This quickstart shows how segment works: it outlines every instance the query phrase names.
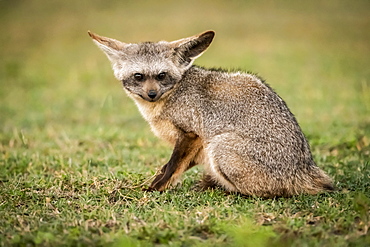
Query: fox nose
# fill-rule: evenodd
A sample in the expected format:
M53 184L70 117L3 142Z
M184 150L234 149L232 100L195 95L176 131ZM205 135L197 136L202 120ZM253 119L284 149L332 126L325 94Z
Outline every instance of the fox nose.
M149 98L153 99L157 96L157 92L154 90L149 90L148 95Z

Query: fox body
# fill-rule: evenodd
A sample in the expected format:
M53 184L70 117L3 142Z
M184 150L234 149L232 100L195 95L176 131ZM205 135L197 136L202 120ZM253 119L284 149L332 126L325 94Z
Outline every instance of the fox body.
M162 191L175 183L183 172L198 164L205 164L204 186L220 186L229 191L264 197L290 196L302 193L314 194L333 189L331 180L323 171L318 168L313 160L308 143L295 118L283 100L266 84L256 75L240 72L228 72L217 70L210 70L192 65L193 61L203 53L213 41L214 31L208 31L201 34L171 42L162 41L155 43L149 42L133 44L125 43L89 32L89 34L95 42L105 53L111 62L115 77L121 81L126 92L134 100L143 116L149 123L154 133L174 146L174 150L168 163L165 164L150 186L150 190Z

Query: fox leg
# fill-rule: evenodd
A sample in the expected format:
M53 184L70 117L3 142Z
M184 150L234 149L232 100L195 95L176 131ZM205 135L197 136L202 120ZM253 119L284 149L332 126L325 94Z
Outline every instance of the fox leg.
M215 136L210 140L205 148L205 151L208 159L208 163L205 168L206 175L204 181L204 183L212 185L215 184L224 187L227 191L234 192L238 192L247 195L252 195L259 194L260 190L263 190L269 182L260 170L258 165L248 156L248 150L244 147L248 145L248 141L233 133L226 133Z
M166 189L169 185L176 181L181 174L188 169L197 164L194 159L197 155L201 149L202 145L201 140L198 136L192 133L183 133L178 139L170 159L167 164L162 167L161 172L154 180L151 185L149 189L154 190L162 191Z
M292 162L285 164L279 163L277 159L281 158L280 154L272 153L273 161L269 163L261 161L253 157L253 153L256 143L248 139L232 133L226 133L215 136L210 140L205 148L209 161L206 167L206 172L210 176L206 178L222 186L227 190L233 192L238 192L245 195L254 195L263 197L290 196L303 193L316 194L325 191L331 191L333 188L330 178L314 164L296 164Z

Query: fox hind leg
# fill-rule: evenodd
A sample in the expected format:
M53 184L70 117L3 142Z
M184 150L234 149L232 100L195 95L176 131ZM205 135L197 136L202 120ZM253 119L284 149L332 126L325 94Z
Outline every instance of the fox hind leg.
M238 192L245 195L253 195L264 196L268 187L267 177L263 173L257 163L250 159L248 155L247 144L246 140L234 133L226 133L214 136L205 149L208 160L208 165L206 165L206 174L210 175L215 183L223 187L228 191L233 192Z
M203 180L204 186L215 187L218 185L223 187L229 191L239 191L235 182L235 176L229 173L229 169L237 169L239 162L235 160L235 155L231 153L229 149L227 144L225 145L224 139L225 135L219 135L214 138L207 146L205 149L208 163L205 167L206 171Z
M278 196L290 196L303 193L316 194L321 192L333 190L331 179L322 171L315 164L311 159L302 159L300 164L293 163L292 159L287 165L277 161L269 164L264 163L254 158L255 143L234 133L225 133L213 137L208 143L205 149L208 159L208 164L206 167L206 171L216 183L222 186L227 190L233 192L238 192L245 195L252 195L270 198ZM279 154L271 152L271 156L273 160L278 160Z

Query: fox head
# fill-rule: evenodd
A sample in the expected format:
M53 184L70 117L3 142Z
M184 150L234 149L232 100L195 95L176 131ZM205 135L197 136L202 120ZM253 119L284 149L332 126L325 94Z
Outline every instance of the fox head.
M166 96L181 79L186 70L190 68L194 60L200 56L208 47L211 43L215 34L213 31L207 31L198 35L170 42L162 41L156 43L152 42L136 43L132 44L101 36L88 31L88 33L93 40L103 51L111 62L115 77L123 83L123 87L129 95L135 99L155 102Z

